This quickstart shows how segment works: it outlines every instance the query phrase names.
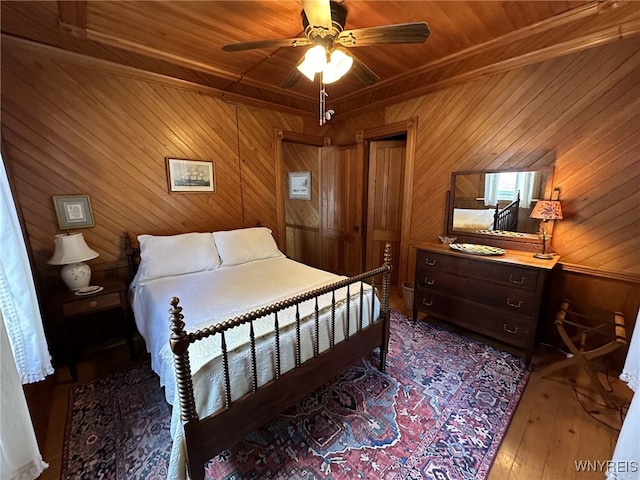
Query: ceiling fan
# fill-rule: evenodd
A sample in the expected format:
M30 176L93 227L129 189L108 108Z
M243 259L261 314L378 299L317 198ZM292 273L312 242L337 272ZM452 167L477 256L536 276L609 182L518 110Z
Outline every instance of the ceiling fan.
M332 83L350 70L358 81L365 86L370 86L379 80L378 76L352 53L346 53L345 48L398 43L424 43L430 34L429 26L424 22L385 25L349 30L344 30L348 11L343 4L331 0L301 0L303 7L301 14L305 37L263 40L227 44L222 47L223 51L232 52L264 48L313 46L290 72L281 84L281 88L292 88L303 75L313 81L318 72L321 76L321 83Z

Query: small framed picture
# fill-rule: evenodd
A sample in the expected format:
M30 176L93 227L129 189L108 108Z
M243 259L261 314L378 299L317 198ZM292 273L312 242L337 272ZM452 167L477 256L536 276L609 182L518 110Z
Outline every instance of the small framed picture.
M90 197L87 195L68 195L66 196L53 196L53 202L60 230L66 230L78 228L86 228L95 226L91 205Z
M210 193L215 192L215 184L214 161L190 160L186 159L166 158L166 163L168 187L170 193Z
M289 172L289 199L311 200L311 191L312 187L311 182L311 171L301 171L299 172Z

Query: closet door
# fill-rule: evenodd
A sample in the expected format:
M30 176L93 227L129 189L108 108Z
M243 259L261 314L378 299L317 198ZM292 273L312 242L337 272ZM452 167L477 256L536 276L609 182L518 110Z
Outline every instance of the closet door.
M355 275L361 272L363 267L362 240L363 211L362 207L364 174L363 169L363 163L356 153L356 145L348 146L324 147L322 154L321 180L322 202L322 231L323 235L322 250L322 261L324 269L343 275Z
M391 244L394 269L392 273L392 284L398 284L398 269L399 261L398 254L400 247L403 213L403 188L405 164L406 140L387 140L385 141L372 141L369 148L366 245L366 270L375 268L382 265L385 243Z

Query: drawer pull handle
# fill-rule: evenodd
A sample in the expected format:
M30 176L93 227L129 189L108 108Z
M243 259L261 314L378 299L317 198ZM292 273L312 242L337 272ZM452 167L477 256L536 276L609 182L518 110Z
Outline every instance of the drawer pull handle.
M525 277L521 277L521 279L519 280L514 279L512 274L509 277L509 281L514 284L523 285L525 282Z
M518 327L516 326L512 328L514 329L510 329L506 323L503 326L504 331L511 334L517 334L518 330Z
M433 300L431 300L427 302L426 299L423 298L422 301L423 305L427 306L428 307L432 306L433 304Z
M522 304L522 301L518 300L517 304L511 302L510 298L507 298L506 303L509 306L515 308L521 308Z
M436 264L436 260L431 260L430 262L429 258L426 258L425 260L425 264L430 266L434 266Z
M98 301L94 300L92 300L88 303L88 307L90 308L94 308L98 307L99 304Z
M435 281L435 279L429 280L428 277L425 277L424 279L424 283L427 285L434 285Z

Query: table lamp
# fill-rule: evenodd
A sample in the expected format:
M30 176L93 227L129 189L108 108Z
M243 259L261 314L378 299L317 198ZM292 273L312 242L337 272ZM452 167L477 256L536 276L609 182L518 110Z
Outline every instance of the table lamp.
M530 215L531 218L541 219L539 233L542 243L542 253L535 253L533 256L540 259L552 259L554 254L546 252L546 246L547 242L551 237L548 233L547 228L549 220L560 220L563 218L560 200L539 200Z
M65 265L61 270L61 278L63 282L70 290L75 291L81 288L89 286L91 275L91 269L84 261L96 258L99 254L88 246L85 241L82 233L68 233L55 235L55 248L52 256L47 263L53 265Z

